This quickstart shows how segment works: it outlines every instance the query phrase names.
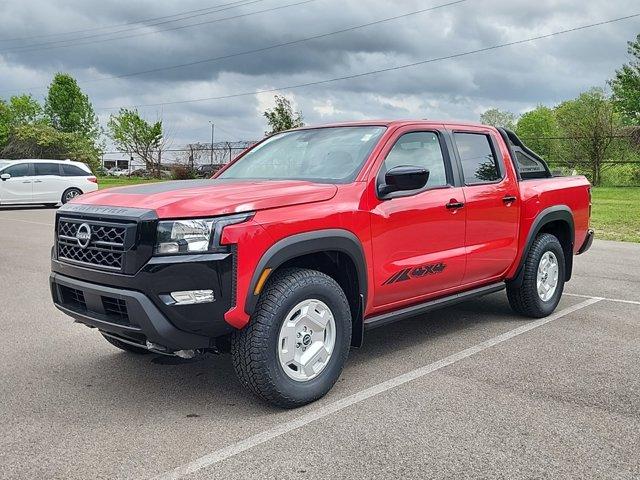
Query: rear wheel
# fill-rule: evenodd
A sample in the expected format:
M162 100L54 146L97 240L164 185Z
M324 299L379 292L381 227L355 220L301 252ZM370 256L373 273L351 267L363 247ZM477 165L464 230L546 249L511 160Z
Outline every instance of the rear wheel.
M62 196L61 200L62 204L66 204L67 203L76 197L82 194L82 192L80 189L73 187L75 188L70 188L66 190L65 191Z
M141 355L151 353L147 349L128 344L112 337L102 334L103 337L112 345L122 350L127 352Z
M534 241L525 260L523 280L521 286L507 285L507 293L510 304L513 310L520 314L536 318L545 317L552 313L558 305L563 291L565 279L565 261L564 252L560 243L556 237L550 234L541 234Z
M243 384L262 399L281 407L290 408L307 404L325 395L338 379L349 353L352 325L350 309L344 293L336 281L321 272L298 268L292 268L276 272L270 280L262 294L249 325L232 336L231 350L235 371Z

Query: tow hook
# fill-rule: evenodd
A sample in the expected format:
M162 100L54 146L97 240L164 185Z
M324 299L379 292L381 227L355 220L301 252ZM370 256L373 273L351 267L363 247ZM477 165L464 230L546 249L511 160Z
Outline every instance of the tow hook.
M171 351L165 346L148 341L146 341L146 348L151 351L162 354L166 355L175 356L185 359L192 359L201 352L198 350L191 349L187 350L183 350Z

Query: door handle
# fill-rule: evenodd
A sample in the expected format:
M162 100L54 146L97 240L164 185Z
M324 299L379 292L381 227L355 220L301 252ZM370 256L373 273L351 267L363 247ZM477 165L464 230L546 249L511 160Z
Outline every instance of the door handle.
M460 209L464 207L464 203L462 202L458 202L452 199L450 202L445 205L447 209L451 210L455 210Z
M511 195L507 195L502 198L503 203L504 203L508 205L514 203L517 199L515 196Z
M31 181L27 180L26 180L21 183L26 183L24 184L29 183L33 183Z
M42 183L42 181L40 180L35 180L34 183Z

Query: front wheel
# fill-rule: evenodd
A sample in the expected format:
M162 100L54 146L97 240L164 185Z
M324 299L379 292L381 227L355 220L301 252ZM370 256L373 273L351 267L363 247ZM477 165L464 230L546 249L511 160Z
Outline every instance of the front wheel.
M231 350L235 371L243 384L263 400L281 407L290 408L307 404L325 395L337 381L348 356L351 340L352 323L350 308L344 293L336 281L321 272L298 268L289 268L275 273L263 291L250 322L244 329L237 332L232 337Z
M525 260L522 285L516 286L507 284L507 293L510 304L513 310L520 314L536 318L540 318L550 315L558 305L563 291L565 280L565 260L563 248L557 238L550 234L541 234L534 241Z

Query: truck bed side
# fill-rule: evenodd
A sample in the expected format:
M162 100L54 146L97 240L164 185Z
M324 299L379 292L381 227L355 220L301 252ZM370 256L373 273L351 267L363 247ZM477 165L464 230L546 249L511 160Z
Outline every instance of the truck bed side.
M589 226L590 208L590 184L584 176L574 176L570 177L559 177L525 180L519 182L521 205L521 219L520 223L518 256L512 270L507 277L511 277L515 274L520 263L521 257L526 250L526 244L529 232L538 216L547 208L558 206L567 206L571 212L574 222L575 234L573 248L573 253L576 254L586 237Z

